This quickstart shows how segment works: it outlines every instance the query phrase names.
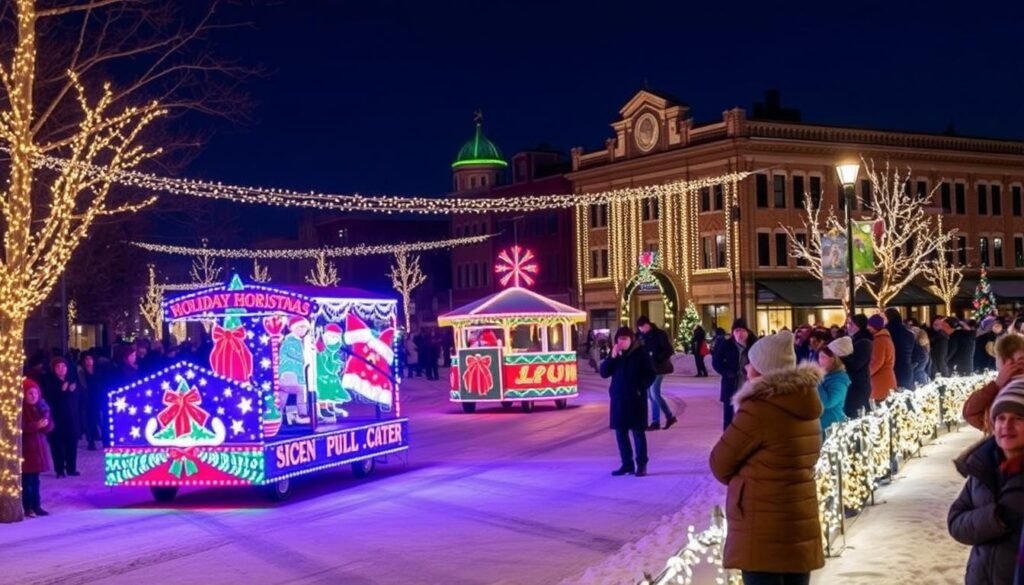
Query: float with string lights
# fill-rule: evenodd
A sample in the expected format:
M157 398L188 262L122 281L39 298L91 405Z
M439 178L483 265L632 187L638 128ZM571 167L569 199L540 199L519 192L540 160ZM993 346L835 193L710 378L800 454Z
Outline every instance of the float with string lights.
M518 401L525 412L532 412L536 401L553 400L557 408L566 409L569 399L578 396L576 355L572 348L573 325L585 321L585 312L545 297L524 287L533 284L539 271L533 252L514 246L499 253L495 269L499 282L508 288L438 317L439 325L454 327L455 350L450 371L450 401L462 404L464 412L473 413L479 403L498 403L509 409Z
M204 322L210 329L210 346L199 366L183 361L117 390L109 398L109 432L113 445L105 451L107 485L115 486L149 486L158 501L171 501L180 486L266 486L272 499L283 500L291 493L290 478L349 464L360 478L372 472L378 462L408 449L408 419L401 416L400 379L396 361L396 301L353 289L309 287L277 288L243 283L236 274L228 284L183 294L162 303L166 322Z

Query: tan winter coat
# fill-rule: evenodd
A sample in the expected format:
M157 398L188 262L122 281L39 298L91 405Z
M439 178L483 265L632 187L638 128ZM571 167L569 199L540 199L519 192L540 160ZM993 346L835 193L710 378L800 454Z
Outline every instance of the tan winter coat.
M814 468L820 455L822 439L819 420L824 410L816 391L823 374L816 364L805 364L798 367L775 372L748 382L734 397L735 417L711 452L710 466L715 478L728 485L727 506L728 531L724 551L724 567L749 571L788 573L809 572L824 566L822 534L819 520Z

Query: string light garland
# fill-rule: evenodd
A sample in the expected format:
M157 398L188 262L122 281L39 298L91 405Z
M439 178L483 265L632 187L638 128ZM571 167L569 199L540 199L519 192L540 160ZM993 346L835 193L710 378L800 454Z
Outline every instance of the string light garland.
M235 259L288 259L292 260L379 255L389 255L406 252L417 252L444 249L480 243L496 236L497 234L481 235L440 240L379 245L360 244L355 246L314 248L274 249L251 249L243 248L235 249L181 246L138 242L132 242L132 245L151 252L186 256L209 257Z
M847 512L859 513L868 503L881 478L895 477L900 462L908 459L936 435L940 425L959 425L963 404L972 393L994 378L995 372L985 374L952 378L939 378L913 391L892 392L888 398L868 414L830 427L815 469L819 510L822 526L824 548L829 552L833 536L841 527ZM698 534L691 525L688 529L688 543L667 561L665 569L655 577L645 576L638 585L692 584L695 567L705 562L717 568L716 582L720 584L741 585L742 579L738 571L725 571L722 567L722 550L727 532L726 520L717 505L712 514L711 526Z
M439 198L420 196L341 194L296 191L285 189L229 185L224 183L181 178L172 178L131 170L111 170L101 167L46 155L36 154L32 162L38 167L58 171L69 169L93 179L99 179L156 192L263 205L358 212L441 214L480 213L501 213L572 208L576 206L638 201L666 194L677 194L700 187L743 180L750 172L729 173L725 175L693 181L675 181L662 184L575 194L527 195L499 197L451 197Z

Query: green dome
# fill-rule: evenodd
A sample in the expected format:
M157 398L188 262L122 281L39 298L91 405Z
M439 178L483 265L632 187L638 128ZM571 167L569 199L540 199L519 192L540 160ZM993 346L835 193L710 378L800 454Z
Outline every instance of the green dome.
M470 165L489 165L506 167L507 163L503 159L500 151L496 145L484 136L480 122L477 122L474 137L465 143L460 150L456 159L452 164L452 168Z

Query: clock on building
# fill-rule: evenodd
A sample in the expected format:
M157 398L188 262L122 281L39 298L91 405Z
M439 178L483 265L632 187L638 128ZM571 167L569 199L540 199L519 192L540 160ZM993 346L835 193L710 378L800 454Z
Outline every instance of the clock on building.
M637 147L644 152L650 151L656 145L659 134L659 129L657 121L654 115L649 112L639 117L635 127L634 138Z

